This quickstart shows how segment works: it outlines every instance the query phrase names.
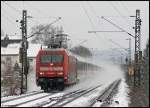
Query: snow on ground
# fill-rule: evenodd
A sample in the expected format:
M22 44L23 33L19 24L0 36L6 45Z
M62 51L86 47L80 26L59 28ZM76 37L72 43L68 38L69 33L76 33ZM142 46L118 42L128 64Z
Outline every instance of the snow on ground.
M7 102L2 105L14 105L18 103L23 102L29 100L30 100L43 96L47 95L49 93L41 93L43 94L38 94L33 96L27 97L26 97L12 101Z
M92 72L92 75L90 74L86 76L82 77L82 79L80 79L80 83L76 85L71 88L70 88L67 90L72 89L83 88L87 88L93 85L102 84L105 86L101 87L101 90L98 90L101 92L96 92L88 97L85 97L85 96L65 106L88 106L89 103L91 99L99 93L101 93L102 88L103 89L112 82L117 79L121 78L122 80L119 87L119 91L118 92L114 98L114 100L112 104L112 105L109 106L114 107L112 106L117 107L127 107L130 101L129 97L128 96L128 92L129 90L127 85L125 81L124 72L125 71L122 71L120 67L116 65L110 63L110 64L102 62L100 63L101 62L97 63L97 64L103 68L102 70L98 71ZM96 105L97 107L103 103L100 103ZM115 103L116 100L117 102L118 100L119 104Z
M115 97L112 99L114 100L111 106L112 107L128 107L130 100L129 95L128 97L129 90L128 86L125 81L125 79L122 79L122 83L121 81L119 88L119 91ZM119 103L118 105L115 101L118 101Z
M79 83L76 84L70 87L65 88L65 90L63 92L65 93L71 91L69 92L79 89L85 89L91 87L93 87L99 84L102 84L103 86L95 91L93 94L87 95L78 100L74 103L67 106L84 106L88 105L88 102L92 99L103 89L115 80L121 78L122 80L119 87L119 93L114 97L114 101L119 101L119 104L115 103L112 104L112 106L128 106L129 100L127 93L128 93L127 84L125 82L124 77L124 73L119 66L109 63L101 62L97 62L93 60L92 62L96 62L94 63L98 65L103 68L101 70L93 71L84 71L82 73L80 70L79 74L80 72L83 74L78 78L80 78ZM33 60L30 65L30 70L28 76L28 92L37 91L41 90L40 89L40 87L37 87L35 80L36 79L35 72L35 61ZM90 59L86 61L90 61L88 62L92 61ZM39 102L38 100L37 102Z
M28 75L27 80L28 85L27 83L28 88L27 86L27 92L35 91L39 91L41 88L36 85L36 70L35 59L32 59L34 60L30 62L30 66Z
M108 84L102 85L93 91L89 93L74 101L64 106L65 107L82 107L89 106L91 104L92 100L97 98L97 96L99 96L106 87L109 87L107 86L111 83L106 83Z
M42 98L34 101L28 102L30 103L23 104L17 107L29 107L41 104L41 103L49 100L49 98L54 97L58 97L63 95L65 93L56 93L56 94L48 96L49 97ZM34 97L36 97L35 95Z
M105 87L112 82L117 79L120 78L122 79L122 83L121 81L119 88L119 92L114 99L115 100L119 100L119 104L115 103L112 104L112 106L128 106L129 99L127 95L128 90L127 87L127 86L124 80L124 73L119 66L109 63L100 62L96 62L94 63L102 67L102 70L95 71L89 72L91 71L81 72L85 74L83 74L79 77L80 79L79 83L76 84L70 87L65 88L64 93L68 93L67 92L79 89L85 89L90 87L94 87L92 86L100 84L106 85L103 87ZM32 72L29 73L28 78L28 82L32 82L33 83L28 83L28 91L36 91L40 90L40 87L37 87L35 81L35 67ZM96 96L96 95L98 92L93 93L90 98L90 95L86 97L81 97L83 98L79 100L74 103L73 106L76 105L76 106L80 105L82 106L86 105L89 100L91 100L92 97ZM32 64L34 68L35 65L36 64ZM72 106L71 103L70 105ZM81 104L82 102L82 105Z
M1 98L1 101L4 101L10 99L16 98L22 96L27 96L25 95L36 93L32 91L27 93L19 95L6 96Z

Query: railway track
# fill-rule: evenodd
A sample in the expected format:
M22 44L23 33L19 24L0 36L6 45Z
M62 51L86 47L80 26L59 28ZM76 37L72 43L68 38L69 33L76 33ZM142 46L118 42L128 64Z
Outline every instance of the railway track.
M88 93L92 91L101 86L102 85L98 85L98 86L84 90L80 90L73 94L69 96L66 96L62 98L56 102L52 104L44 106L45 107L62 107L67 104L75 100Z
M1 101L1 106L16 107L20 105L25 104L29 102L30 102L40 99L50 96L55 95L50 93L49 94L47 93L39 92L35 92L37 93L29 94L22 96L10 99L6 100L2 102Z
M4 100L1 101L1 106L17 107L26 106L26 105L29 106L31 105L33 107L62 107L70 103L75 101L75 100L79 99L87 94L92 92L98 88L102 86L101 85L97 85L97 86L91 88L91 87L87 89L81 89L77 90L67 93L61 93L63 92L55 93L48 93L38 92L27 94L23 96L20 96L15 98ZM89 104L88 106L92 107L93 106L97 103L101 103L106 101L110 96L113 92L114 90L119 84L121 80L117 80L112 83L98 95L93 98L92 99Z
M97 101L104 102L110 97L110 94L111 96L115 88L117 88L117 87L119 84L121 80L120 78L119 80L117 80L110 84L107 88L102 91L103 92L99 94L101 95L98 95L95 97L91 99L90 104L88 104L88 108L89 107L95 106L94 105ZM70 103L83 96L95 90L101 86L102 85L98 85L98 86L85 90L77 94L70 96L72 97L63 98L55 103L53 104L43 106L45 107L62 107L68 104L69 103ZM67 99L68 98L70 99Z
M34 92L26 94L21 95L13 98L5 99L1 100L1 103L5 103L11 101L19 99L26 97L35 95L43 92L44 91L36 91L38 92Z
M110 98L109 100L110 97L111 99L111 95L112 96L114 91L119 85L121 81L121 79L114 81L113 83L104 90L103 91L99 96L94 99L93 100L89 106L91 107L96 105L98 103L101 105L98 107L102 106L103 108L103 105L106 103L104 102L109 103ZM103 104L100 104L101 102Z
M75 94L82 92L84 90L79 90L81 89L77 90L76 90L72 92L67 93L61 96L57 96L49 98L48 101L44 101L34 106L35 107L42 107L46 105L46 106L50 104L51 103L52 105L55 101L55 104L61 101L62 100L68 98L66 97L70 97L74 95Z

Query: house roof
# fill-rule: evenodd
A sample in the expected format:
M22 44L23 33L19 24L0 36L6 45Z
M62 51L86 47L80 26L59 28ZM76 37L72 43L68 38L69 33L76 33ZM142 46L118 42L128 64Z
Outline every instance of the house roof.
M20 44L10 44L5 48L6 47L1 47L1 55L7 55L5 56L10 55L19 55L19 52ZM33 44L29 43L29 48L27 50L27 56L30 57L36 57L37 54L41 47L41 44Z
M15 35L13 36L8 36L9 40L21 40L23 38L20 36ZM3 36L2 35L1 40L5 40L3 39L7 36Z
M19 49L17 48L5 48L1 47L1 55L18 55L19 53Z

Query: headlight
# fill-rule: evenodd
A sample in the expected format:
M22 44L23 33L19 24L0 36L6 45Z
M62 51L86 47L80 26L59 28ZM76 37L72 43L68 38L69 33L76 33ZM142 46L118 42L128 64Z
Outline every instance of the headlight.
M43 75L44 73L45 72L40 72L40 75Z

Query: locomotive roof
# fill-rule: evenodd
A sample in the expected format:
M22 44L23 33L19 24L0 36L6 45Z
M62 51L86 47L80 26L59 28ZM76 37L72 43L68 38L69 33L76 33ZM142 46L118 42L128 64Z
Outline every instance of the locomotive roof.
M76 54L75 54L68 50L63 48L59 48L53 49L48 48L44 48L41 50L48 51L65 51L68 55L76 57L78 60L79 61L91 64L91 63L97 65L96 63L92 62L93 61L86 58L80 56Z
M74 54L68 50L63 48L57 48L53 49L49 48L44 48L41 50L48 51L65 51L68 55L72 55L73 57Z
M41 50L48 51L64 51L66 49L62 48L54 48L56 49L48 48L44 48Z

